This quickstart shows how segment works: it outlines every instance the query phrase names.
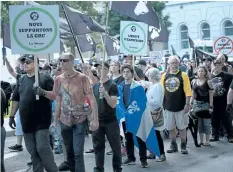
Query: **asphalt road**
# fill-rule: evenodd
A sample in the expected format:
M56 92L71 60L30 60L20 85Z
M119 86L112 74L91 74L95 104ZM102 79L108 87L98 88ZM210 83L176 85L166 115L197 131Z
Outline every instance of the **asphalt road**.
M123 166L123 172L156 172L154 171L163 172L233 172L233 144L227 143L225 138L218 142L212 143L210 147L206 147L196 148L193 143L192 139L189 134L188 149L190 154L186 155L182 155L180 152L173 154L166 154L168 160L164 162L157 162L154 160L148 160L149 165L149 169L144 169L140 168L140 164L137 151L137 161L136 165L132 166ZM26 165L29 160L29 155L26 150L24 145L24 150L20 152L10 152L8 147L16 143L16 136L6 138L5 156L4 161L5 159L6 172L32 172L32 169ZM95 161L94 154L85 154L85 158L86 172L92 172L95 165ZM112 160L111 156L106 155L105 160L105 172L112 172ZM92 145L90 137L86 137L85 149L89 149ZM63 155L55 155L55 160L58 166L63 160ZM169 149L169 140L165 140L165 150ZM107 151L110 149L108 144L106 141L106 147ZM178 143L180 142L178 139Z

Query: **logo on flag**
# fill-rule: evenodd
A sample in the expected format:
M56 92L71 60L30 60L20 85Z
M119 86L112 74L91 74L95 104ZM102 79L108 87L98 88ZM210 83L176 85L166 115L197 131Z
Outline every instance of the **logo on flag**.
M90 35L89 34L85 34L88 42L91 44L89 45L93 45L93 41Z
M149 31L151 35L150 34L151 39L155 39L155 38L159 37L160 30L159 30L156 28L152 26L149 26Z
M145 14L149 12L149 10L146 4L148 3L145 1L139 1L136 6L134 10L134 12L137 16Z
M113 43L113 49L117 52L121 51L120 50L120 44L118 40L114 40Z

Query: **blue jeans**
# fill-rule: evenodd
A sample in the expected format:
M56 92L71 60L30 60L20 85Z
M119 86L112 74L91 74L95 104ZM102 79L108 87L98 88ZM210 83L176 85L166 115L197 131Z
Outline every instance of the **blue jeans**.
M6 131L4 127L1 127L1 172L5 172L4 161L4 151L5 143L6 135Z
M60 122L61 128L61 132L63 139L64 144L66 148L67 154L67 159L69 167L71 172L85 172L84 157L84 149L86 125L84 120L84 122L76 124L72 126L67 126Z

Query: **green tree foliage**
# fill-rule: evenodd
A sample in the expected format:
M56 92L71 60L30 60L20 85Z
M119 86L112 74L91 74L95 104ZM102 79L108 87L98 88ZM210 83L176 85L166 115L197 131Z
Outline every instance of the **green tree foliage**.
M94 7L96 3L95 1L34 1L42 5L60 5L62 4L67 5L86 14L87 14L95 19L98 17L98 13L95 9ZM1 4L1 15L4 22L9 23L9 5L22 5L25 3L22 1L2 1ZM62 11L60 7L60 16L63 17L64 17L63 11Z
M2 1L1 4L1 18L5 23L9 23L9 6L12 5L23 5L23 1Z

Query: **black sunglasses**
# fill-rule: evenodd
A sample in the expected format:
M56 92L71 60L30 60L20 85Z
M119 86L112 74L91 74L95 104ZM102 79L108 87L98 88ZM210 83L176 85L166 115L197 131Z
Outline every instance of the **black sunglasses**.
M58 61L63 62L65 63L71 61L68 59L61 59Z
M213 62L214 66L221 64L221 62L220 62L216 61L218 62Z

